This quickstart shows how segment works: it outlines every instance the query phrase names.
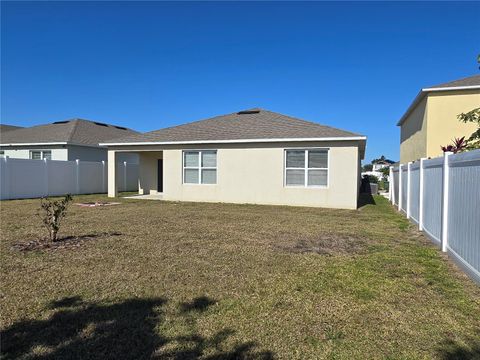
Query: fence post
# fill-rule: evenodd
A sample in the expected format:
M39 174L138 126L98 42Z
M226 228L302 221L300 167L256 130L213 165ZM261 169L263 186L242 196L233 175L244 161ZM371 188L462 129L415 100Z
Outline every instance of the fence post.
M442 207L441 240L441 248L443 252L447 252L448 240L448 218L449 182L449 166L448 161L449 157L453 152L444 152L443 172L442 193Z
M78 159L75 160L76 164L76 194L80 194L80 160Z
M106 191L105 176L106 178L105 173L105 162L106 161L102 160L102 193L105 193Z
M44 186L45 184L44 191L44 196L48 196L49 194L49 174L48 163L48 159L46 158L44 158Z
M410 213L411 201L410 197L411 193L411 166L412 162L408 162L407 165L407 191L406 202L407 200L406 209L406 214L408 220L410 217Z
M10 176L9 165L8 156L5 156L4 159L4 184L5 193L3 195L2 199L10 199Z
M424 187L424 162L426 158L421 158L420 160L419 175L419 218L418 227L419 231L423 231L423 211L424 203L423 199Z
M394 185L393 168L391 165L389 168L389 199L392 204L394 204L394 193L393 189L392 189Z
M398 179L399 184L398 197L399 197L398 202L398 211L401 211L402 205L402 164L399 164L398 171Z
M125 160L123 163L123 184L124 186L123 191L127 191L127 163Z

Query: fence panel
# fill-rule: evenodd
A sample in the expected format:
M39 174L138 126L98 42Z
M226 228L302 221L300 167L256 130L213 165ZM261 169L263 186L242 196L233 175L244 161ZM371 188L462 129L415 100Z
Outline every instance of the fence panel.
M399 199L399 169L397 165L396 169L394 166L393 171L393 182L394 200L394 205L398 205Z
M442 204L443 168L443 158L435 158L435 159L424 160L424 198L423 221L423 226L425 231L432 239L434 241L439 243L441 238Z
M408 195L409 201L409 205L410 215L413 221L418 224L419 220L419 207L420 185L420 162L416 162L411 164L410 173L410 194Z
M54 196L68 194L106 193L107 189L108 163L77 161L38 160L5 158L0 160L0 199L9 199L34 198L50 195ZM120 186L120 191L138 191L138 164L128 164L118 163ZM126 181L122 180L124 176Z
M410 217L427 235L445 251L475 280L480 284L480 149L460 154L447 154L443 157L415 162L410 165L410 176L403 177L403 167L407 168L406 164L401 166L401 192L407 192L405 199L402 195L402 202L408 197ZM398 188L399 181L394 175L399 173L398 169L392 168L394 176L394 191ZM394 194L394 202L398 204L398 195ZM404 211L407 205L402 203L402 212ZM423 172L423 181L420 179Z
M138 191L138 183L139 165L137 164L128 164L127 162L127 167L126 176L127 174L126 183L126 187L124 191Z
M449 156L449 185L448 238L447 249L455 254L453 255L458 257L480 277L480 170L480 150Z
M405 214L407 211L407 191L408 181L407 177L408 173L407 169L407 165L403 165L405 166L402 166L402 170L400 175L401 177L401 195L402 199L401 204L401 209Z
M6 174L8 186L7 194L8 198L22 198L39 197L47 195L46 189L47 183L47 175L44 161L25 159L9 159L3 161L8 163L7 164ZM2 195L2 199L7 197Z
M71 161L57 161L53 160L51 161L47 161L48 175L48 195L56 196L61 195L68 194L66 193L75 194L76 192L76 163ZM35 195L30 197L36 197Z
M79 164L79 184L80 188L79 191L81 194L85 194L102 193L106 192L106 188L105 181L106 177L105 173L107 170L107 166L106 162L105 165L100 162L92 162L81 161Z

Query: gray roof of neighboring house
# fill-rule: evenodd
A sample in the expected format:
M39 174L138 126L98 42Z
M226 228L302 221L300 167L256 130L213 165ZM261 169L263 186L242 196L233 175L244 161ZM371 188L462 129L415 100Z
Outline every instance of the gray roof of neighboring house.
M14 130L23 128L19 126L10 125L6 124L0 124L0 133L4 133L5 132Z
M198 121L145 133L129 136L105 143L110 144L140 143L199 142L213 142L234 141L249 142L249 140L295 139L330 138L348 138L362 136L354 133L284 115L266 110L260 109L251 109Z
M1 134L0 145L13 144L33 144L56 143L62 143L92 146L99 146L100 142L108 141L129 135L138 134L137 132L124 127L86 120L80 119L70 119L72 120L59 121L49 124L41 125L9 131Z
M440 84L421 89L407 110L400 119L397 123L397 127L401 125L416 106L427 94L431 92L444 91L456 91L461 90L478 89L480 92L480 74L456 80Z
M448 88L455 87L476 86L480 86L480 75L475 75L473 76L472 76L456 80L436 85L428 87L430 88L428 89L433 89Z

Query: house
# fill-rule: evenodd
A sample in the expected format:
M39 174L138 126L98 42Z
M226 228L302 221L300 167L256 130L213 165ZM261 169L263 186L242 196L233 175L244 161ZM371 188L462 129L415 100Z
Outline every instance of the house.
M394 161L386 159L387 160L383 160L373 161L372 164L372 171L374 171L378 172L382 169L388 167L390 167L394 162Z
M452 138L464 136L468 138L476 129L475 124L460 122L457 118L458 114L467 112L480 106L480 74L466 78L422 89L396 125L401 127L400 162L405 163L425 157L436 157L442 155L441 146L452 143Z
M163 200L290 205L356 209L360 184L360 163L364 156L366 137L350 132L261 109L251 109L230 114L137 135L128 136L122 139L100 144L108 147L108 194L111 198L117 195L118 180L115 158L125 152L139 153L139 194L159 194Z
M0 130L0 155L13 158L34 159L68 160L97 161L107 161L107 149L99 145L99 142L107 141L124 136L138 134L137 132L124 127L80 119L72 119L70 120L58 121L48 124L29 127L12 129L8 126L4 131L5 124ZM138 156L125 154L117 161L138 162Z

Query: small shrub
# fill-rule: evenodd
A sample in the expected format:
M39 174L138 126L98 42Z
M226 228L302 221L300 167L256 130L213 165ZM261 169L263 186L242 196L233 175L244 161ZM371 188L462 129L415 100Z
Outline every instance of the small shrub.
M44 225L48 231L50 241L53 242L57 241L58 232L60 228L61 220L66 216L67 210L69 204L73 199L71 195L67 194L63 199L54 201L46 197L41 199L41 206L39 210L38 214L41 218Z

